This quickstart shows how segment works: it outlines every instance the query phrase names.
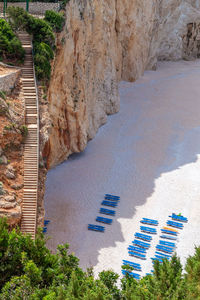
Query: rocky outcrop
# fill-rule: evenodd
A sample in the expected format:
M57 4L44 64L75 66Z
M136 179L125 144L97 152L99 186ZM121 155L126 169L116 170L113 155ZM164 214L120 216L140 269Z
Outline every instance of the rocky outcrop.
M3 93L0 94L0 217L7 217L8 225L13 226L20 223L21 217L21 209L23 194L23 145L22 143L24 138L22 129L25 121L24 110L24 100L21 88L21 82L20 79L15 82L15 88L10 95ZM10 68L4 68L4 70L0 69L2 73L10 72ZM0 77L0 83L3 81L2 77Z
M21 69L20 68L12 67L8 65L6 65L2 63L0 63L0 91L3 91L9 93L14 89L17 82L19 78L21 71Z
M54 64L53 71L48 96L52 127L50 138L46 144L43 151L43 155L47 160L48 167L54 166L65 159L69 155L74 152L82 151L85 147L88 140L94 137L99 127L106 122L107 115L117 112L119 108L118 81L122 79L125 80L134 81L144 70L148 61L149 50L154 22L155 8L153 1L148 1L126 0L122 1L110 0L79 1L71 0L66 9L66 24L65 28L58 38L58 50Z
M147 68L150 69L156 69L157 60L171 60L190 59L197 58L197 52L199 36L198 35L198 23L200 23L200 0L161 0L157 8L154 25L150 50L149 62ZM194 24L193 28L190 29L190 23ZM190 36L190 30L192 31L192 36ZM188 43L188 37L190 40Z
M107 115L117 112L119 109L118 80L134 81L147 69L156 69L157 60L176 60L187 57L192 58L198 55L198 30L192 29L192 37L188 44L188 24L197 22L200 17L200 0L156 0L152 1L136 0L95 0L91 1L71 0L66 9L66 26L58 38L58 49L54 65L48 94L50 118L52 127L49 138L49 130L44 137L45 142L42 151L48 168L60 163L72 153L82 151L90 139L94 137L99 127L106 122ZM197 36L197 42L193 41Z

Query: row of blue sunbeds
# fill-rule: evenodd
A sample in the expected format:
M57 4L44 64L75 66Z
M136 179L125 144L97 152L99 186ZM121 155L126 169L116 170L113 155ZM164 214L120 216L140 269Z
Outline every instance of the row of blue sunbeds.
M47 233L47 226L50 222L50 220L44 220L44 226L42 231L44 232L42 233Z
M102 205L112 207L114 208L117 207L119 200L120 202L120 197L118 196L113 195L109 194L105 194L104 199L101 204ZM88 224L88 230L90 230L100 232L104 232L105 230L105 226L96 225L92 224ZM107 225L111 225L113 220L110 218L105 217L97 216L96 221L97 222L103 223ZM100 214L115 216L115 211L110 209L101 207L99 211Z
M174 252L176 248L176 244L174 243L177 241L177 237L179 232L176 230L168 228L163 228L165 229L161 229L162 235L159 237L165 240L159 240L159 244L156 247L155 257L151 258L154 264L155 261L163 262L163 258L169 260ZM185 224L189 220L185 217L177 215L173 213L170 217L173 219L166 222L167 226L178 229L183 229L183 221ZM170 242L165 239L169 240L173 240L175 242L170 241Z
M152 239L152 235L157 234L157 232L155 228L144 226L140 226L141 233L137 232L134 235L135 239L132 241L132 245L128 245L128 252L130 256L144 260L146 259L147 250L150 248ZM123 260L123 265L132 267L134 271L142 271L141 265L140 264L125 260ZM153 226L158 226L158 221L153 219L143 218L140 222L143 224ZM122 274L125 275L129 274L128 275L136 279L140 279L140 275L134 272L128 270L122 269Z

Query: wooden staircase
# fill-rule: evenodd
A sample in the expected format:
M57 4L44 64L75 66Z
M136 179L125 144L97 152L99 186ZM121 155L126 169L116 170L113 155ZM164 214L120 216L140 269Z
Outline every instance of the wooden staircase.
M19 33L18 36L21 41L22 45L25 50L25 58L24 65L22 69L22 78L23 90L25 101L25 123L28 128L28 135L26 138L24 148L24 191L22 208L22 212L21 231L24 233L29 233L34 240L35 238L37 223L37 210L38 188L38 176L39 154L39 125L38 102L37 88L35 76L33 59L32 52L32 42L30 36L26 33Z

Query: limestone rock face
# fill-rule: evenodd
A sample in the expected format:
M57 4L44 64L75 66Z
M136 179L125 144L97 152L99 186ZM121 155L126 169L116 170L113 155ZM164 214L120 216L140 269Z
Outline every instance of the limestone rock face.
M66 11L66 25L58 40L58 52L55 59L48 97L49 101L49 110L52 122L52 128L49 141L45 145L43 152L43 156L47 159L48 166L51 167L63 161L70 153L82 151L86 146L88 140L94 137L99 127L106 122L107 115L117 112L119 108L118 81L122 79L133 81L143 73L148 60L149 49L154 21L155 9L154 1L122 0L103 0L83 1L71 0L67 6Z
M122 80L134 81L147 69L156 69L157 60L176 60L186 57L192 58L198 55L198 42L193 43L192 38L198 36L199 30L192 28L192 37L188 45L188 23L199 23L200 15L200 0L92 0L71 0L66 6L66 24L64 30L58 37L56 58L52 67L52 75L48 95L50 118L46 118L51 121L51 130L44 130L43 138L44 144L42 154L47 163L48 168L60 163L72 153L82 151L86 146L88 141L94 137L99 127L106 122L107 115L115 113L119 110L118 81Z
M188 37L187 39L188 31L192 30L192 37L199 39L198 36L199 31L197 27L200 22L200 0L161 0L159 5L157 7L157 11L155 17L155 24L152 36L148 69L156 68L157 60L179 60L183 58L190 59L197 58L198 49L198 42L192 38L188 44ZM188 28L188 23L192 23L194 25L192 29Z

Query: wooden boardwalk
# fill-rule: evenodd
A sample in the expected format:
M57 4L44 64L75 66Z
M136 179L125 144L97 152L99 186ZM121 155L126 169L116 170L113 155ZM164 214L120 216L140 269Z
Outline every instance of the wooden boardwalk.
M37 210L38 188L38 177L39 155L39 124L38 101L37 88L35 76L33 60L32 53L32 42L30 36L26 33L19 33L18 36L22 43L22 45L26 52L25 57L24 65L22 69L22 78L23 90L25 101L25 123L28 128L28 135L25 141L24 150L24 191L22 209L22 213L21 230L23 233L27 233L31 234L32 238L35 238L37 223Z

